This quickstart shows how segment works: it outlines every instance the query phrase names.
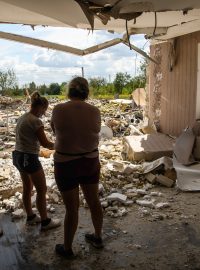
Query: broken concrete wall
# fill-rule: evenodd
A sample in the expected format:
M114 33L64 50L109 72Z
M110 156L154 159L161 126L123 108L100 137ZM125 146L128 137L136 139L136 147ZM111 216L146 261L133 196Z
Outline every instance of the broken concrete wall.
M149 116L151 120L155 122L160 129L161 132L178 136L185 127L189 125L192 126L196 116L197 77L197 57L198 53L197 46L200 41L200 32L195 32L195 33L182 36L176 39L175 46L172 54L172 43L166 42L151 46L150 51L151 56L158 61L160 60L160 64L157 65L150 62L149 83Z

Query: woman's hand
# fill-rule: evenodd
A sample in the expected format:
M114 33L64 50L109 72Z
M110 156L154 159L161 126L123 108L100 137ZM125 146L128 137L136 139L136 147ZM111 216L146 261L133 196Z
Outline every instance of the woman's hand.
M44 127L40 127L36 132L37 137L40 143L44 148L49 148L47 149L53 150L54 148L54 143L48 140L44 131Z

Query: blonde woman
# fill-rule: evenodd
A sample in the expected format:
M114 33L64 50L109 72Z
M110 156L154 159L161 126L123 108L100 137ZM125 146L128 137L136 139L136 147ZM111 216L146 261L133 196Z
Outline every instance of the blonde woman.
M13 163L20 173L23 184L23 202L25 210L27 214L27 224L31 225L37 223L41 223L41 230L46 230L54 228L60 226L60 221L56 219L52 219L48 217L47 213L46 204L46 191L47 191L45 175L41 164L38 157L40 146L41 145L46 148L50 149L54 149L54 144L50 141L47 138L44 131L44 126L40 118L44 115L48 107L48 100L45 98L40 96L40 95L37 91L32 94L31 99L31 106L30 111L22 115L18 120L16 128L16 138L15 151L13 151ZM33 185L35 186L37 194L36 201L36 205L39 212L40 216L37 215L32 211L31 196Z

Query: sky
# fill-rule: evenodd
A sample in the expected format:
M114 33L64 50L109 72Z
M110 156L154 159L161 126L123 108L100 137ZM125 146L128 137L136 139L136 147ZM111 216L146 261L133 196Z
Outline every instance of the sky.
M70 54L29 45L6 40L0 39L0 70L4 70L12 68L16 74L20 87L33 81L38 85L46 83L48 85L53 82L61 83L68 81L75 75L81 76L81 67L83 67L85 76L87 79L93 77L103 77L108 81L112 81L114 78L117 72L126 72L133 76L137 75L139 67L143 57L138 54L123 44L120 44L86 56L77 56ZM113 34L106 31L91 31L78 29L55 27L47 27L37 26L34 31L30 26L18 25L12 25L0 24L0 31L12 33L45 40L82 49L122 36L119 34ZM131 37L131 41L134 45L147 51L150 43L145 39L143 35L136 35Z

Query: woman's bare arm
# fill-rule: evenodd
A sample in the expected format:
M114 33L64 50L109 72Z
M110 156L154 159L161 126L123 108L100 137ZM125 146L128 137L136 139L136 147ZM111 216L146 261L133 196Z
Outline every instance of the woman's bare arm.
M36 132L37 137L40 143L44 148L49 148L47 149L53 150L54 148L54 143L53 143L47 139L46 135L44 131L44 127L40 127Z

